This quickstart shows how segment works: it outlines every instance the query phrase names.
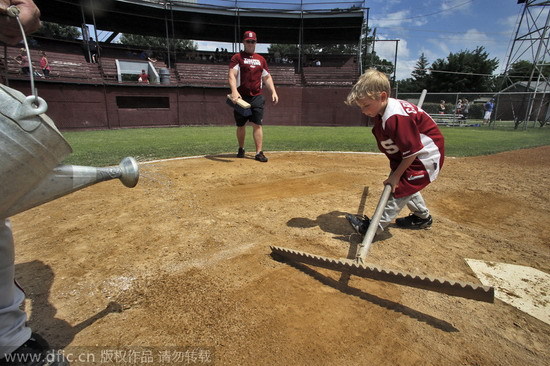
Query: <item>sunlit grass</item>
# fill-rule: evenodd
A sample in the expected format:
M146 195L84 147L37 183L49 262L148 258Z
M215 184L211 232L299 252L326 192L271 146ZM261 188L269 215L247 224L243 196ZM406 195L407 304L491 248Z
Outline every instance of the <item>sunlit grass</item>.
M63 132L64 137L68 140L74 151L64 163L98 166L117 164L124 156L132 156L141 161L184 156L209 155L224 153L236 153L237 145L234 126L226 127L193 127L147 128L93 131ZM305 127L283 126L264 126L264 151L344 151L379 152L370 127ZM546 145L550 145L550 128L530 128L526 130L503 130L484 127L440 127L445 138L446 155L459 157L490 154L510 150ZM254 149L252 134L252 127L248 127L245 149L251 153Z

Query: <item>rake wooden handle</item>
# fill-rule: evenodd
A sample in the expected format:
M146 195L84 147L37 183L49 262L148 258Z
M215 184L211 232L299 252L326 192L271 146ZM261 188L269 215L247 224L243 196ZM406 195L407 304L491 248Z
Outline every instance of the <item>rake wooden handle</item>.
M373 216L370 222L369 226L362 242L359 246L356 253L356 261L362 263L363 263L377 231L382 214L385 207L392 191L392 185L386 184Z

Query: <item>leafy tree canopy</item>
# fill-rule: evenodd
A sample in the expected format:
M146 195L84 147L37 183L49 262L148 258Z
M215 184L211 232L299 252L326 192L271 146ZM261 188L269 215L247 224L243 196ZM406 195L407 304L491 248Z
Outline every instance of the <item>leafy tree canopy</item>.
M380 58L376 53L371 51L371 46L374 40L374 35L370 35L371 29L367 27L365 22L363 29L365 29L361 37L362 39L363 50L362 54L363 58L362 63L364 70L373 67L390 75L394 72L394 66L392 62L385 59ZM325 54L338 55L350 55L357 54L358 50L358 44L309 44L303 46L302 54L312 56ZM292 44L272 44L268 49L269 53L279 52L281 56L286 55L297 55L299 51L298 45Z
M473 51L463 51L456 53L450 53L446 59L438 59L431 65L431 75L429 79L430 90L436 92L458 92L481 91L489 91L494 89L494 77L491 76L498 66L498 61L496 58L490 59L483 46L479 46Z
M123 33L120 38L120 43L127 45L137 46L143 48L166 48L166 38L139 35ZM177 39L170 39L170 47L172 50L181 51L196 50L198 47L197 43L191 40Z
M56 23L42 22L40 29L32 35L42 36L47 38L64 39L75 40L79 38L81 34L80 30L76 27L72 26L61 25Z

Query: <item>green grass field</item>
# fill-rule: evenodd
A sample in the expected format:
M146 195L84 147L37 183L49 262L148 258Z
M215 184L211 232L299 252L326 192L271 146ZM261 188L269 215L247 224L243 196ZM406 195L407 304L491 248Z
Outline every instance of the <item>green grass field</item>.
M235 127L231 126L223 127L194 127L148 128L92 131L62 132L74 151L63 163L94 166L103 166L117 164L124 156L133 156L139 161L143 161L166 158L201 155L212 155L224 153L236 153L237 145L235 134ZM269 151L346 151L379 152L369 127L308 127L264 126L264 148L267 156ZM503 130L484 127L440 127L446 139L446 155L457 157L483 155L512 150L546 145L550 145L550 128L532 128L525 130ZM252 127L248 127L245 148L249 153L255 152L252 136Z

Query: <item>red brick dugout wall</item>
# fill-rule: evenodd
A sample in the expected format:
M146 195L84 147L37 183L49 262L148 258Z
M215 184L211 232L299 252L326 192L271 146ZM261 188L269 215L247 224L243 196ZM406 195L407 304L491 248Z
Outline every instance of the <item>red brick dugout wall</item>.
M86 129L104 129L159 126L198 125L234 125L231 109L224 103L229 88L179 87L162 86L81 84L46 82L36 82L39 95L47 101L49 108L47 114L55 121L58 128L65 130ZM270 101L270 94L266 93L267 100L264 121L265 125L312 126L355 126L366 125L366 120L360 113L358 109L349 107L343 103L350 88L334 87L282 87L277 88L280 100L279 105L273 106ZM30 90L28 81L10 80L10 86L29 96Z

